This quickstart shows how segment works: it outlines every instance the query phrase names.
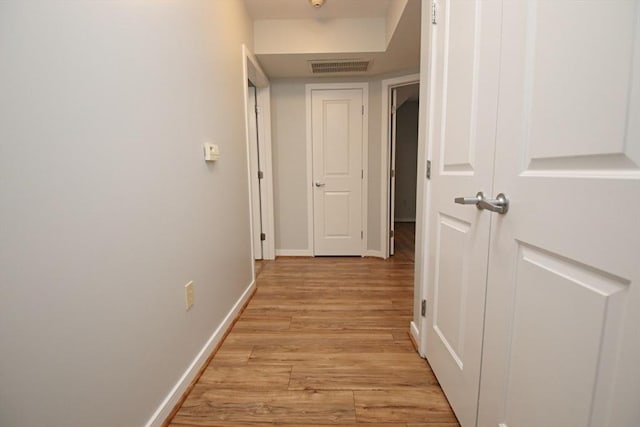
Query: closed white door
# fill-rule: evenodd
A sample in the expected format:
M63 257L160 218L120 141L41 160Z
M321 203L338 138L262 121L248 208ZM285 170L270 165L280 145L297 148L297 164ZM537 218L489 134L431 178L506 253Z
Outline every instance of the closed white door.
M363 166L362 161L363 139L363 117L364 109L362 89L320 90L313 89L311 93L311 123L313 155L313 211L314 255L363 255L362 201Z
M390 221L389 226L389 254L394 256L395 250L395 189L396 181L395 177L396 169L396 154L397 132L397 88L392 88L390 100L391 104L390 131L390 166L390 208L389 217Z
M478 426L640 426L640 5L638 1L600 1L549 0L503 2L501 73L494 192L504 192L511 202L507 215L493 215L481 391Z
M474 197L480 190L490 197L492 189L499 55L499 1L450 0L440 2L440 21L432 29L432 96L429 100L431 160L431 183L429 187L431 206L429 213L429 258L427 270L428 289L426 326L426 356L462 426L475 426L480 376L487 263L491 215L472 206L454 204L455 197Z

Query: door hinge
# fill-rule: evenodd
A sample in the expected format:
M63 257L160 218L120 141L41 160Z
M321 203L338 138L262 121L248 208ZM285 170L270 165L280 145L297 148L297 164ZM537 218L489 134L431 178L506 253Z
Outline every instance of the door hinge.
M427 160L426 173L426 177L427 179L431 179L431 161L429 160Z
M390 174L392 179L393 178L395 177L395 170L392 169Z
M424 298L421 303L421 315L422 317L426 317L427 306L427 302Z
M261 107L257 105L255 105L255 112L256 114L260 114L261 112Z
M365 178L364 177L364 171L362 168L361 173L361 179Z
M363 231L361 231L361 241L363 238Z
M364 111L365 111L364 105L360 106L362 107L361 110L361 114L364 115Z
M263 171L258 171L258 179L262 179L264 178L264 174Z
M436 0L432 0L432 23L433 25L437 25L438 21L438 17L437 13L438 9Z
M396 105L392 105L391 110L391 114L393 114L391 115L396 114L397 110L397 109Z
M265 241L266 239L266 234L264 233L260 233L260 239L261 241Z
M389 235L390 238L394 238L394 230L390 230Z

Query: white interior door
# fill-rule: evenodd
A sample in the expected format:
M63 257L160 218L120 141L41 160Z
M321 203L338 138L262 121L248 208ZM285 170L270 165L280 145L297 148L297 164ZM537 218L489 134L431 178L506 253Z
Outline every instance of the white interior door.
M389 254L394 256L395 248L395 186L396 180L395 176L396 168L396 153L397 131L397 88L392 88L390 100L391 104L390 129L390 184L390 195L389 236Z
M452 0L440 2L440 19L437 26L432 26L432 82L433 92L428 109L432 125L430 135L432 169L430 189L431 205L428 215L430 235L427 274L428 288L426 326L426 356L462 426L475 425L480 377L487 263L491 215L472 206L454 204L456 197L473 197L480 191L490 196L492 187L499 56L499 5L497 1Z
M640 10L639 1L504 1L498 132L497 130L495 192L504 192L511 201L507 215L493 215L479 422L479 426L640 426Z
M311 93L311 120L313 167L313 209L314 255L362 255L363 230L362 225L362 192L363 170L362 158L363 142L363 118L364 110L363 89L321 90L313 89Z
M263 231L262 210L261 183L259 177L260 166L258 132L256 101L256 87L249 85L247 95L247 103L249 151L251 193L252 207L254 259L263 259L263 246L262 235Z

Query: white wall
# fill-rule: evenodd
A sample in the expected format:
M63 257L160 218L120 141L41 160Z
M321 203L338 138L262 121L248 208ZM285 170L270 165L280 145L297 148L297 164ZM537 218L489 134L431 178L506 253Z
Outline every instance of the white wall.
M397 110L396 119L397 126L396 139L396 168L395 215L396 221L415 221L416 203L417 165L418 139L418 110L419 106L418 102L412 101L404 102Z
M309 83L369 82L368 161L369 165L368 186L368 250L381 251L382 242L380 237L381 219L381 153L386 147L386 141L381 141L381 101L382 79L416 73L415 69L401 72L367 78L328 78L272 80L272 138L274 170L274 208L276 235L276 249L282 251L297 251L309 249L307 237L306 154L306 122L305 85Z
M0 1L0 384L0 426L139 426L148 420L252 280L246 156L243 114L242 43L251 44L251 25L242 2L198 0L178 1L72 1L26 2ZM201 143L209 140L220 144L221 160L210 166L203 161ZM183 285L195 280L195 307L185 312Z

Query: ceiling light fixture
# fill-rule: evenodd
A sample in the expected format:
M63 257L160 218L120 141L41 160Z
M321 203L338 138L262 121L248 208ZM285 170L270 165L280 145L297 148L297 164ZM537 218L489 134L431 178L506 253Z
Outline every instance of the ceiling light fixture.
M325 0L309 0L310 4L315 8L319 8L323 6L325 2Z

